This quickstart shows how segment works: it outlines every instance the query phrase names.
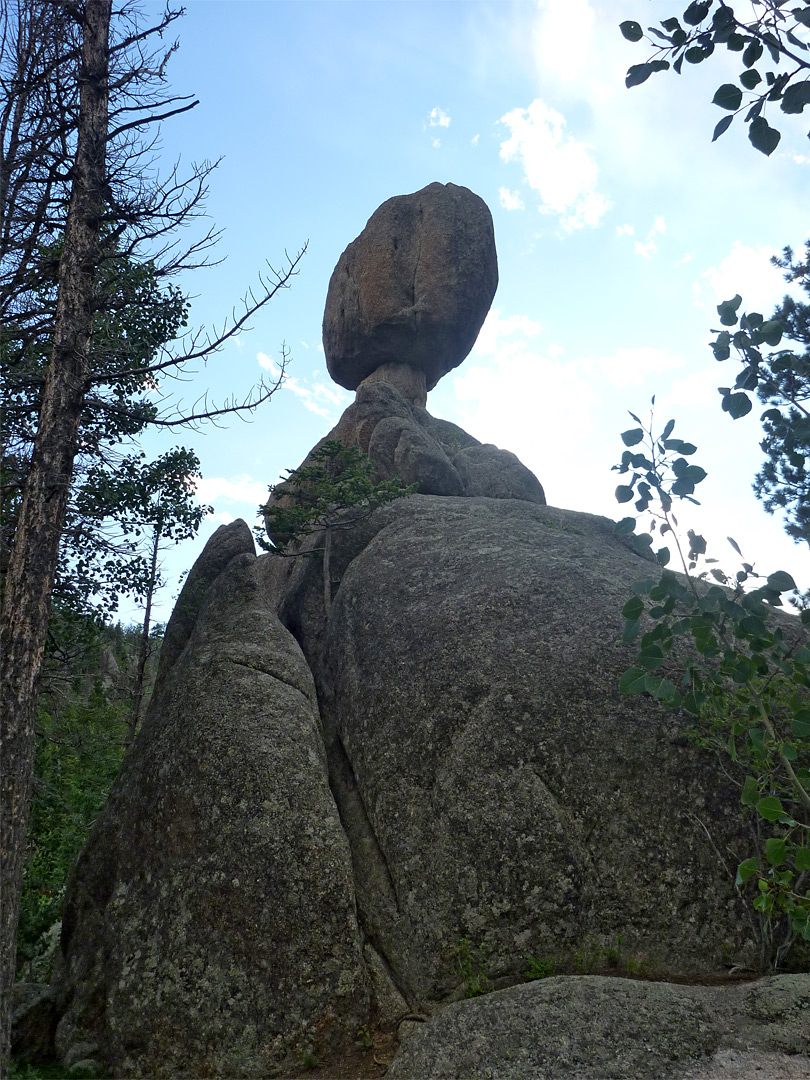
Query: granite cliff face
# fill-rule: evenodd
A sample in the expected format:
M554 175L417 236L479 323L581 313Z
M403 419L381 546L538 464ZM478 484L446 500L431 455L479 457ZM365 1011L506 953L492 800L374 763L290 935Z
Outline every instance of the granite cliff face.
M244 522L218 530L190 575L168 628L157 687L145 724L70 882L63 937L64 965L56 989L57 1051L64 1062L93 1061L104 1074L126 1076L294 1076L319 1061L328 1076L369 1068L356 1043L382 1048L408 1015L438 1014L403 1043L391 1076L675 1077L686 1059L713 1068L725 1051L807 1061L810 977L764 981L753 998L724 987L679 988L653 983L557 978L532 987L517 986L533 961L570 973L608 952L656 979L712 977L759 964L757 926L716 851L732 866L748 851L737 793L711 756L688 742L682 721L652 701L618 695L617 680L629 657L619 641L621 604L649 567L624 544L606 519L548 507L539 481L511 455L426 412L426 389L467 355L495 289L491 220L467 189L435 185L385 204L338 263L327 303L325 342L330 371L358 393L329 437L362 448L380 479L399 478L418 489L332 538L328 610L320 558L256 557ZM419 269L430 252L430 285L405 315L396 280ZM638 1016L660 1020L636 1028L652 1047L646 1059L622 1050ZM492 995L456 1005L474 977ZM378 277L394 299L365 300L368 282ZM560 1044L552 1058L539 1051L549 1024ZM299 553L316 551L320 541L309 536Z

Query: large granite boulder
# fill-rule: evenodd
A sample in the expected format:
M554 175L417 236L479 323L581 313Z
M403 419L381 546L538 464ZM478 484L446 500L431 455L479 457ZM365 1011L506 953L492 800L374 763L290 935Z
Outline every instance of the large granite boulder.
M750 983L719 987L678 985L589 976L550 978L448 1006L426 1024L413 1024L386 1076L388 1080L526 1080L530 1077L548 1080L807 1080L810 1074L810 975L784 975Z
M429 391L443 375L460 364L472 348L494 296L499 278L491 214L483 200L465 187L432 183L418 192L389 199L376 210L359 236L344 250L330 279L323 323L323 341L329 373L336 382L353 391L373 370L387 363L408 364L422 373Z
M630 663L630 650L620 643L621 606L650 567L615 537L609 520L513 500L415 495L380 509L358 534L335 538L332 613L324 618L320 562L302 561L280 586L280 612L298 637L315 676L328 755L348 778L345 797L361 803L364 815L348 830L361 920L409 1000L441 1001L460 985L458 949L464 940L482 952L490 980L520 976L532 957L554 962L563 971L576 970L582 956L619 950L636 970L681 977L759 963L758 933L748 901L734 886L733 868L752 848L740 813L739 794L710 755L687 740L684 721L652 701L619 695L618 676ZM332 785L346 827L339 776Z
M261 1078L294 1071L353 1042L359 1026L368 1022L369 986L356 915L349 850L329 789L314 686L298 645L277 619L246 524L238 522L214 535L177 606L183 618L196 607L194 623L170 626L167 639L185 642L173 664L163 667L147 718L69 883L63 926L64 967L56 1048L64 1065L90 1061L101 1075L160 1077L240 1076ZM208 579L209 587L200 601L199 584Z

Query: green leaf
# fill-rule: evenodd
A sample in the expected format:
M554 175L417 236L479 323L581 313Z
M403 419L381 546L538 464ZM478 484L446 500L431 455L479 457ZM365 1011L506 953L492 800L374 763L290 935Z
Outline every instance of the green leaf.
M742 789L741 796L741 803L745 806L751 806L758 800L759 794L759 784L755 777L748 775L745 779Z
M745 66L749 69L759 59L763 51L763 44L758 40L754 39L749 42L744 52L742 59Z
M800 872L810 870L810 847L804 846L796 848L793 854L795 869Z
M735 883L738 885L742 884L758 872L758 866L756 858L750 858L745 860L738 865Z
M793 578L789 573L782 571L778 571L767 578L767 584L769 588L774 589L780 592L795 590L797 587Z
M639 619L644 610L644 603L639 596L634 596L626 602L621 612L623 618L632 620Z
M758 116L750 122L749 131L749 139L753 146L768 156L775 150L781 138L780 132L770 126L763 116Z
M689 5L683 15L683 21L689 25L697 25L703 21L707 16L712 4L712 0L694 0Z
M654 71L652 63L644 63L642 64L632 65L628 70L625 80L625 84L628 89L641 84L647 80Z
M632 42L636 42L642 39L643 35L643 31L641 25L637 22L633 20L627 20L620 23L620 29L623 36L628 40Z
M723 117L716 125L712 136L712 142L716 141L730 126L735 116L731 114ZM726 351L726 356L724 357L717 356L718 349L716 345L713 345L717 359L723 359L728 357L728 351Z
M777 821L784 813L784 809L780 800L774 796L768 796L759 800L756 804L756 810L762 817L771 822Z
M644 595L649 595L658 583L655 579L644 579L633 584L633 591L637 596Z
M660 566L664 566L668 565L671 555L669 548L663 547L657 550L655 554L656 559Z
M742 99L742 92L738 86L728 83L720 86L712 99L713 103L724 109L734 112L740 107Z
M648 671L652 671L661 666L663 662L664 655L660 646L653 644L641 649L638 656L638 662Z
M810 104L810 80L789 85L785 91L781 103L781 108L784 113L793 114L801 113L806 105Z
M632 487L625 485L618 485L615 491L615 495L617 502L622 503L630 501L634 498L634 492Z
M716 306L722 324L726 326L732 326L736 324L738 317L736 313L742 302L742 297L738 294L731 299L723 302Z
M620 679L619 684L620 692L629 694L634 693L641 693L645 692L646 672L638 668L631 668L624 672Z
M810 711L806 710L801 710L795 714L791 720L791 729L794 735L799 738L803 738L810 737Z
M638 637L640 630L640 621L637 619L626 619L622 636L622 643L629 644Z
M615 535L620 536L627 536L631 534L635 531L636 519L632 517L625 517L615 524L614 531Z
M756 69L752 68L745 71L740 75L740 82L747 90L752 90L761 82L762 77Z
M785 861L786 853L786 842L784 838L768 838L765 843L765 851L768 862L775 868L779 866Z
M644 436L644 431L641 427L623 432L621 435L622 440L627 447L632 446L641 442Z
M746 393L739 392L725 394L722 401L722 409L727 412L735 419L740 418L752 410L752 404Z

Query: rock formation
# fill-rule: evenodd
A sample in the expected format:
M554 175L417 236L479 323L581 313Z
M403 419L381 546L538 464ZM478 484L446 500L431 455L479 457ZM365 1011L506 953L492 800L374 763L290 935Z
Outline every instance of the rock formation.
M407 364L424 374L427 390L432 389L443 375L460 364L472 348L496 291L498 275L492 219L486 204L466 187L434 183L413 194L391 198L375 211L363 231L341 256L329 283L323 326L323 338L328 370L335 381L352 391L377 368L386 363Z
M113 1076L296 1075L317 1062L350 1075L347 1056L372 1040L377 1051L407 1013L438 1014L405 1040L390 1076L675 1077L686 1061L729 1053L807 1054L808 1033L791 1035L810 998L810 977L749 987L689 987L569 976L608 963L657 979L711 977L760 965L758 927L728 871L750 850L736 790L710 755L687 740L683 721L654 701L619 695L616 682L629 657L619 639L621 604L648 568L603 518L547 507L539 481L513 456L426 412L425 390L464 357L486 313L496 274L489 216L464 188L433 186L383 205L333 274L325 322L329 370L358 393L329 437L363 448L380 479L398 477L418 491L332 537L328 611L320 558L255 557L247 527L239 522L216 533L190 575L167 631L158 682L146 722L71 878L63 934L64 966L56 987L57 1049L64 1063L90 1060ZM640 1023L655 1073L638 1065L625 1033ZM569 975L517 987L534 963ZM462 1004L471 979L494 994ZM297 552L315 554L320 542L310 535ZM785 986L790 1008L773 1011Z

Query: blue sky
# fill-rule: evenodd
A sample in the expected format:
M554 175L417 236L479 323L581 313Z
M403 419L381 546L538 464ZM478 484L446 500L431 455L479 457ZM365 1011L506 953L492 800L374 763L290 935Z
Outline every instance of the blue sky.
M146 448L156 453L179 441L195 448L202 462L201 496L215 508L198 537L166 556L170 578L187 569L216 525L240 516L252 521L257 503L285 469L295 467L353 398L328 378L319 338L327 285L338 256L382 201L436 181L464 184L484 198L493 213L501 281L489 318L471 355L429 395L428 408L479 438L513 451L538 475L551 505L619 517L625 514L613 498L628 409L645 418L654 393L657 417L700 447L694 460L708 470L699 511L680 513L681 524L706 532L711 553L733 566L725 536L730 533L760 570L788 569L803 587L810 586L810 555L790 541L750 492L760 461L758 412L735 422L722 412L716 386L732 383L736 368L715 363L707 344L717 323L716 304L740 292L747 310L769 313L786 288L768 258L788 243L799 249L810 234L807 197L810 156L806 118L781 116L782 143L769 160L751 147L739 121L715 145L709 140L722 111L710 103L717 84L737 80L738 56L720 54L677 77L667 72L630 91L623 85L627 66L648 59L649 45L625 42L617 25L629 17L652 26L683 8L667 0L422 0L272 0L187 0L187 15L175 25L180 46L167 71L174 92L199 96L197 109L164 125L161 149L166 162L224 158L212 177L207 211L223 232L221 266L189 275L182 285L195 296L192 320L219 325L267 261L277 266L308 241L298 277L238 338L178 390L189 403L207 387L215 400L242 392L276 361L285 340L293 357L288 382L250 423L150 440ZM160 617L167 617L176 588L164 589Z

